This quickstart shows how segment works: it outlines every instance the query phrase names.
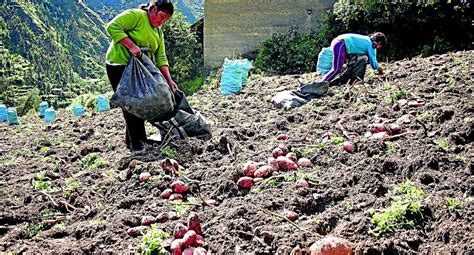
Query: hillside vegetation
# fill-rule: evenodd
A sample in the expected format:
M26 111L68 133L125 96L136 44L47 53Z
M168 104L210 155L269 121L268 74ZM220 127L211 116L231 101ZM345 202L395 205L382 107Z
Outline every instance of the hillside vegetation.
M0 32L2 39L0 46L0 92L3 102L15 106L20 96L26 94L31 88L39 87L44 94L50 94L55 89L60 89L57 93L72 96L88 89L87 86L96 86L96 84L84 83L83 79L91 79L100 78L104 75L103 60L108 42L108 38L104 31L104 24L99 16L82 3L74 0L56 1L51 0L43 1L9 0L0 5Z
M149 147L146 155L132 156L126 149L124 143L124 125L119 108L103 113L89 113L85 118L75 118L69 110L59 111L58 120L47 126L36 116L22 118L20 127L0 124L0 241L0 251L16 253L47 253L51 251L70 253L139 252L146 248L169 248L170 237L166 240L151 239L159 228L171 236L177 222L183 222L191 211L197 212L201 220L206 249L213 254L289 254L298 246L306 255L311 244L326 237L336 236L345 239L356 254L468 254L474 252L472 221L474 215L473 186L473 79L469 64L474 55L473 50L381 64L386 72L382 77L367 73L367 82L330 88L329 93L301 107L286 111L274 107L270 101L277 92L298 87L298 78L309 82L317 78L314 73L288 76L253 76L241 94L222 98L214 83L189 99L193 106L211 121L214 138L208 142L192 139L185 141L168 141L162 146ZM249 190L239 189L235 182L243 176L242 168L246 161L266 162L281 142L299 157L309 158L314 166L295 171L275 173ZM140 225L143 216L155 217L165 212L176 212L181 218L177 221L161 221L144 236L132 237L127 234L127 229ZM173 204L159 195L176 179L188 184L187 202ZM384 141L369 138L364 135L376 125L387 125L400 124L401 133ZM170 176L160 165L160 160L169 157L176 159L182 167L178 176ZM281 216L288 211L296 212L298 218L295 222ZM353 143L352 153L342 150L343 141ZM148 181L140 182L139 175L146 172L152 175ZM281 133L290 136L285 142L276 140ZM157 132L153 127L147 126L148 135ZM300 185L305 180L308 186Z

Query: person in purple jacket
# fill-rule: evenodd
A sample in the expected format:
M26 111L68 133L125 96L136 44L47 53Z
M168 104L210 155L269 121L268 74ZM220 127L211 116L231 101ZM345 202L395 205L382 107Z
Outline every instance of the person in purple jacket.
M373 69L377 71L379 75L383 74L383 70L377 62L376 56L377 50L383 47L386 43L386 38L384 34L380 32L376 32L369 35L363 35L351 33L343 34L338 36L332 40L331 47L333 54L332 68L323 78L323 82L327 82L331 85L337 85L344 84L348 82L352 83L358 80L363 80L367 62L366 56L367 57ZM343 66L347 59L348 61L347 67L344 71Z

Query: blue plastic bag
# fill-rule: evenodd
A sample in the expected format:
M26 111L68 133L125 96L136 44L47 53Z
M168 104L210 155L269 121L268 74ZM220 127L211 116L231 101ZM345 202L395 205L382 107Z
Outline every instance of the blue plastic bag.
M330 47L323 47L321 51L318 56L318 60L317 64L316 71L318 74L324 74L328 73L331 69L332 67L333 53Z
M39 115L40 117L44 117L45 111L48 107L49 107L48 102L43 101L43 103L42 101L39 105Z
M83 106L78 104L74 104L73 107L73 111L75 115L75 116L80 117L80 116L84 116L85 112L84 108Z
M103 112L109 110L110 110L110 105L109 100L106 96L102 95L98 95L96 99L98 104L98 110L99 112Z
M44 114L44 118L45 124L48 124L52 122L56 119L56 112L53 107L49 107L49 108L45 110Z
M241 91L242 85L242 73L243 69L241 64L236 60L230 60L226 58L223 65L224 69L222 75L220 84L221 88L221 94L225 96L238 93Z
M8 121L7 120L7 109L6 105L2 104L0 104L0 122Z
M15 107L9 107L7 111L7 118L9 125L19 125L19 121L16 109Z

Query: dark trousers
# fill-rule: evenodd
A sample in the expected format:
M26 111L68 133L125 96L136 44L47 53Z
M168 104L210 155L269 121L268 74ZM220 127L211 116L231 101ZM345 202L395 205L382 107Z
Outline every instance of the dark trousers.
M330 84L331 86L335 85L352 84L358 81L363 81L365 75L368 58L364 55L352 54L346 56L347 65L345 69L341 74L334 79L330 80Z
M123 115L126 123L126 127L125 142L128 148L132 150L141 149L147 141L144 120L124 110L123 111ZM114 91L116 90L126 66L122 66L106 65L106 69L108 77Z

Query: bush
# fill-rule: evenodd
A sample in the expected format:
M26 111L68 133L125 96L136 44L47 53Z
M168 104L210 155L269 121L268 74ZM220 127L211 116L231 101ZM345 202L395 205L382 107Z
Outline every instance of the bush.
M191 31L190 24L185 21L185 16L178 12L162 27L165 35L165 45L170 66L170 71L173 78L181 90L188 94L193 93L197 90L195 87L199 87L202 83L196 85L196 82L203 79L198 79L203 73L202 67L203 63L203 55L202 46L198 41L196 35Z
M340 3L335 4L333 12L328 15L318 31L307 34L298 33L296 27L284 34L275 34L269 39L263 42L258 52L255 63L257 71L261 71L271 73L286 74L308 72L314 72L318 54L322 47L328 46L333 38L342 33L350 33L368 34L378 31L385 32L389 44L378 53L378 60L397 60L418 55L428 56L434 54L439 54L455 50L472 49L473 31L471 23L472 5L465 3L449 3L442 1L432 4L415 2L377 3L373 1L368 1L363 4L352 5Z

